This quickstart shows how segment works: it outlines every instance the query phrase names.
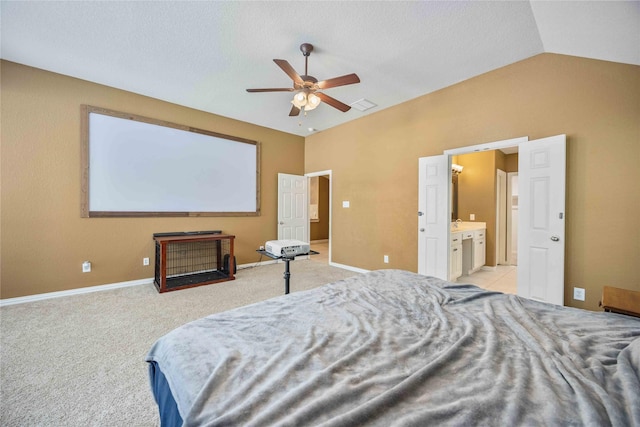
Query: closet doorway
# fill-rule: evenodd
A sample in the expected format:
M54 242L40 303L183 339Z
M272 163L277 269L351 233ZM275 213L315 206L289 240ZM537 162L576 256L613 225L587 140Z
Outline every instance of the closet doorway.
M323 171L306 174L309 181L309 238L310 246L312 250L319 253L310 257L311 261L327 264L331 263L331 243L330 239L331 233L331 171Z

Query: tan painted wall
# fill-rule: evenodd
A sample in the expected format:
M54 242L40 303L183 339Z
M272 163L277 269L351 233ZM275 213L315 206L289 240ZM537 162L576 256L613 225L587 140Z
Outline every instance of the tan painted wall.
M458 194L459 218L465 221L471 221L470 215L475 214L475 222L486 222L486 265L495 266L495 228L496 214L495 210L496 202L496 159L497 153L493 151L482 152L466 154L457 156L457 164L464 167L463 172L458 177Z
M517 153L513 153L515 154L510 154L505 156L505 172L509 173L512 172L518 172L518 158L519 158Z
M597 310L603 285L610 285L640 290L637 265L640 258L640 226L635 214L640 210L640 166L640 67L554 54L542 54L317 134L306 138L305 171L333 170L332 261L365 269L396 268L417 271L417 221L418 157L442 154L447 149L523 136L535 139L567 133L567 170L565 292L566 305ZM572 286L585 287L587 299L584 303L572 300ZM342 200L349 200L352 206L347 209L341 207ZM389 254L390 264L383 264L383 254ZM346 113L357 115L357 110Z
M142 257L154 257L152 237L153 232L218 229L235 236L236 257L239 264L258 261L255 250L266 241L277 238L277 173L304 174L304 142L303 138L104 86L8 62L2 60L1 67L1 223L1 266L0 299L153 277L153 266L142 267ZM261 163L261 201L262 215L258 217L148 218L80 218L80 107L82 103L140 115L262 142ZM81 273L81 265L84 260L92 261L92 273Z

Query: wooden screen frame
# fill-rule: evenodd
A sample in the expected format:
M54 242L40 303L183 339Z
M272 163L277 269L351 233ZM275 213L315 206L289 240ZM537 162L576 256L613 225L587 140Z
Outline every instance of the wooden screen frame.
M261 146L260 142L178 124L162 120L154 119L138 115L87 105L81 105L81 217L203 217L260 216L260 172ZM89 196L90 184L90 132L89 125L91 112L93 113L165 127L247 144L255 145L256 151L256 210L239 212L207 211L192 212L186 211L94 211L90 210L90 200Z

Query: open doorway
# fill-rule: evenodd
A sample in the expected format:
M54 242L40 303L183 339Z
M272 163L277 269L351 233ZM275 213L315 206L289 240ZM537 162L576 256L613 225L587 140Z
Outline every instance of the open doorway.
M463 270L449 279L453 281L474 284L485 289L513 294L517 294L517 262L512 262L511 250L518 247L514 240L518 233L513 231L512 226L517 226L510 214L512 199L509 194L510 188L508 180L509 175L517 174L518 166L517 146L477 152L462 153L451 156L452 166L452 184L456 198L451 200L452 209L457 215L453 220L458 219L461 228L465 230L479 229L471 238L465 233L455 233L459 229L454 225L450 230L450 238L463 239L459 249L463 257L476 257L475 252L481 249L484 253L479 257L486 262L473 263L473 269L469 268L469 262L462 261ZM478 236L482 236L477 243Z
M500 149L518 145L518 226L517 295L539 301L562 305L564 300L565 203L566 157L566 135L562 134L530 141L525 137L448 150L440 155L419 158L418 197L418 273L447 280L457 262L451 262L451 249L454 248L450 232L455 225L451 223L451 210L447 201L451 186L452 156L466 153ZM494 266L489 258L493 252L490 247L488 251L472 251L473 269L485 266ZM488 259L476 258L476 254L486 254ZM489 235L491 224L489 220L486 224ZM478 242L485 241L479 233Z
M309 180L309 241L312 250L319 253L310 257L312 261L326 264L330 263L331 259L330 255L331 251L330 239L331 233L331 171L324 171L322 172L312 173L306 174Z

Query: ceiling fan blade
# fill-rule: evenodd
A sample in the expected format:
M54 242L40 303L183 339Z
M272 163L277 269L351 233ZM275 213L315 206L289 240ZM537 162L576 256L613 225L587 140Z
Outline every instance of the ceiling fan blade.
M292 88L263 88L261 89L246 89L246 91L251 93L262 92L290 92L295 90Z
M274 62L292 79L295 83L302 84L303 82L302 78L300 76L294 69L286 60L278 59L274 59Z
M317 85L320 89L324 89L353 84L361 82L360 81L359 77L354 73L346 75L318 82Z
M291 110L289 114L289 116L298 116L300 113L300 109L294 105L293 105Z
M345 112L351 109L351 107L345 104L340 101L325 94L320 92L315 92L315 96L316 94L322 101L335 108L343 112Z

